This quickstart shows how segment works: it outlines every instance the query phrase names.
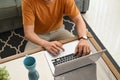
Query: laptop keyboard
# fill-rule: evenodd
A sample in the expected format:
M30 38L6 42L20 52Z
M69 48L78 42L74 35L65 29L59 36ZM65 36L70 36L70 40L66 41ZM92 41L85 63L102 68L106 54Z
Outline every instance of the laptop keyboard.
M62 63L72 60L78 58L78 57L73 54L70 54L68 55L54 59L52 61L54 65L55 66Z

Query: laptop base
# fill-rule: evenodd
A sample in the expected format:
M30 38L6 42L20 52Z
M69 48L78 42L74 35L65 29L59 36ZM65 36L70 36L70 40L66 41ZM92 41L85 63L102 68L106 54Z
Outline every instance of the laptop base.
M66 73L58 76L56 76L54 80L97 80L96 73L96 65L97 64L93 63L88 65L77 69Z

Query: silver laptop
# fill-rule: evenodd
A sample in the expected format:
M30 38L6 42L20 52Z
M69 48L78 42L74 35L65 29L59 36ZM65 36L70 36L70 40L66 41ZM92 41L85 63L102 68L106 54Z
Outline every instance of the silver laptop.
M54 57L51 55L46 51L45 52L45 56L47 60L52 73L54 77L58 76L71 71L84 66L88 65L92 63L94 63L100 58L102 54L105 50L104 50L94 53L91 52L90 55L79 57L78 57L73 54L74 52L74 46L76 46L78 42L79 41L73 41L75 42L71 42L63 45L64 49L65 49L65 51L60 53L58 56Z

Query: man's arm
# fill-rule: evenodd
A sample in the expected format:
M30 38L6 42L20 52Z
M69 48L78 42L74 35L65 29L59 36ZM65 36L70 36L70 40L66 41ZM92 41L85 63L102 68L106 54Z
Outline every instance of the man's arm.
M78 36L80 37L83 36L87 36L86 26L83 20L81 15L79 15L74 18L73 19L73 20L77 27Z
M80 40L75 50L75 52L78 56L82 56L86 55L90 53L90 47L86 39L80 39ZM83 19L81 15L80 14L74 18L73 19L73 20L77 27L78 36L80 37L83 36L87 36L86 26Z
M41 45L42 46L45 41L45 40L42 39L37 36L34 32L34 25L26 25L28 26L24 26L24 33L26 38L32 42L38 45Z
M49 42L39 37L34 31L34 25L27 25L25 26L24 27L24 33L26 38L32 42L38 45L43 47L47 50L53 55L57 55L58 54L60 49L64 50L62 47L62 43L61 43L57 41Z

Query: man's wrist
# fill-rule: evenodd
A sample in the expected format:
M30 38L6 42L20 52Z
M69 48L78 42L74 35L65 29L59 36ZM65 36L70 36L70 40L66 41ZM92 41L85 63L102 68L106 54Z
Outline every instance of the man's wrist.
M84 40L88 40L88 37L86 36L81 36L77 39L79 40L84 39Z

